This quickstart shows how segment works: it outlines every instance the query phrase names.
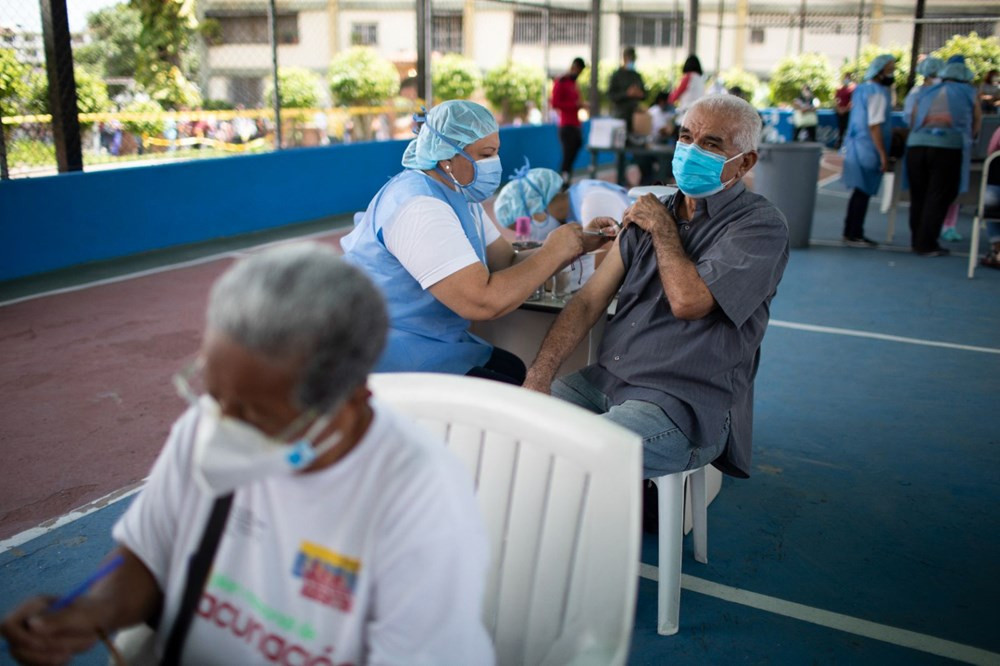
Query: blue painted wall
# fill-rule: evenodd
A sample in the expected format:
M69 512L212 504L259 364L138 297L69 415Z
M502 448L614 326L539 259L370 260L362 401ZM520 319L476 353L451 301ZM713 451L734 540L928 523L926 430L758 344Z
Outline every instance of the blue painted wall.
M288 150L258 155L0 181L0 281L96 261L283 226L364 209L375 192L398 170L406 140ZM555 125L501 128L502 157L505 167L505 180L527 155L534 166L559 167L561 152ZM580 169L588 164L589 153L582 150L576 162Z

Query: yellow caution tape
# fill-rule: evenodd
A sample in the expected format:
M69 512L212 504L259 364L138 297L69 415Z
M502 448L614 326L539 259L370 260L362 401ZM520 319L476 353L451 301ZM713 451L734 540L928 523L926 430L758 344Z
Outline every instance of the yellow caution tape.
M237 118L262 118L274 120L274 109L244 109L246 110L192 111L172 111L135 113L125 112L84 113L77 115L80 122L141 121L173 120L181 122L230 120ZM407 114L419 107L415 102L412 108L398 107L393 105L296 109L281 109L281 119L308 118L320 113L329 116L347 115L352 116L377 114L382 113ZM7 116L2 118L3 125L17 125L34 123L43 124L51 123L52 118L51 114L33 114L29 115Z

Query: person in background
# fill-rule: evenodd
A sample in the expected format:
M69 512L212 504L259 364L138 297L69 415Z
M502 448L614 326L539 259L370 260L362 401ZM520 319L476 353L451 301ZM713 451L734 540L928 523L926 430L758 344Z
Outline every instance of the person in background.
M1000 113L1000 71L992 68L985 76L980 90L979 97L982 113L991 115Z
M626 190L620 186L601 180L583 179L565 190L562 178L554 170L543 168L524 168L516 173L509 183L500 190L494 202L494 211L498 224L507 227L514 227L519 217L530 217L532 221L529 240L543 241L561 225L568 223L586 224L597 218L609 218L619 223L630 202Z
M877 243L864 236L864 223L870 198L877 193L888 164L891 134L888 128L890 119L891 101L890 89L894 82L895 60L891 54L882 54L873 59L865 75L863 83L854 89L847 132L842 177L845 186L852 191L844 221L843 240L850 247L876 247Z
M592 278L572 298L549 330L527 375L524 386L572 402L636 432L643 437L645 479L713 463L724 472L745 478L750 472L753 384L760 358L760 346L769 318L769 307L788 259L788 228L782 213L764 198L747 190L742 179L757 162L757 146L762 126L758 112L745 101L729 95L704 97L689 108L674 157L673 169L680 192L663 201L646 194L625 212L625 227ZM617 295L616 313L607 324L595 364L554 381L559 368Z
M1000 222L995 221L1000 218L1000 158L991 164L987 179L987 186L984 195L984 213L987 218L992 218L987 221L987 236L990 246L986 255L980 259L980 265L995 269L1000 269ZM997 128L992 135L988 147L988 155L1000 150L1000 128Z
M668 99L670 104L674 105L676 110L675 127L679 128L683 123L684 116L688 108L705 94L705 84L703 76L703 71L697 56L692 54L686 60L682 68L682 77L680 81L670 94Z
M583 59L578 57L573 60L569 70L554 82L551 98L551 107L559 112L558 128L560 143L562 147L562 155L561 172L564 183L568 185L571 181L574 163L582 144L581 123L578 112L589 107L581 100L577 80L586 65Z
M388 345L375 371L421 371L471 375L520 384L525 369L522 361L510 352L497 348L469 333L470 322L497 318L517 308L545 281L581 254L598 248L609 240L603 235L584 235L581 226L565 225L550 234L541 248L517 253L488 217L481 204L495 192L501 181L500 143L497 123L491 112L477 103L453 99L431 108L402 156L403 169L374 196L365 213L355 216L355 229L340 242L347 259L364 269L386 296L390 318Z
M650 144L664 144L670 141L673 135L674 128L673 123L674 111L669 102L669 93L660 91L657 95L653 104L648 111L650 118L650 134L648 140ZM656 167L661 160L666 160L666 157L654 154L635 155L635 161L640 171L640 178L639 185L643 186L656 184ZM668 164L666 179L670 181Z
M978 134L981 118L975 90L970 84L974 73L965 65L963 56L953 56L939 71L941 82L923 88L913 101L909 124L911 129L907 139L906 166L911 193L910 222L912 251L922 256L940 256L948 254L948 250L939 246L938 239L947 210L959 194L968 189L970 154L973 137Z
M614 72L610 81L607 94L612 104L612 116L625 121L627 134L631 134L633 130L633 115L637 109L639 104L647 95L642 76L635 68L636 54L634 47L626 47L623 51L621 67Z
M652 119L652 137L653 143L662 144L668 143L674 132L674 127L673 122L675 114L675 110L669 101L669 92L662 91L657 94L653 105L648 109Z
M852 101L852 96L855 86L853 80L853 76L849 71L843 74L842 85L835 92L835 111L837 116L838 126L838 138L835 147L838 151L841 148L847 127Z
M917 73L923 77L921 85L915 86L909 91L904 100L903 111L904 121L909 128L913 109L917 98L923 90L940 82L939 72L946 63L939 58L932 56L924 56L917 65Z
M818 117L816 112L817 101L811 89L807 84L803 84L798 94L792 103L794 109L793 122L796 131L795 136L796 141L816 142L816 128L818 124Z
M52 597L34 597L13 610L0 626L14 658L24 663L65 663L117 629L156 622L152 652L130 663L175 663L217 665L277 663L492 664L495 658L481 615L489 550L471 479L463 464L444 445L371 396L366 379L384 344L388 317L376 286L329 247L314 243L296 243L268 249L235 263L212 286L199 361L174 379L189 407L175 423L143 489L111 531L117 545L108 557L118 566L62 610L51 610ZM206 552L205 581L191 580L205 536L214 530L218 546Z

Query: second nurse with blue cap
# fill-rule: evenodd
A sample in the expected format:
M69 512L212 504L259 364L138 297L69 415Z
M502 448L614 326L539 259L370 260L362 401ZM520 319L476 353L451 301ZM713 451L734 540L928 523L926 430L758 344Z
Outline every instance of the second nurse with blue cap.
M497 123L489 110L473 102L454 100L433 107L422 120L416 139L411 141L402 158L403 171L389 181L375 196L353 230L341 243L347 259L364 269L382 290L387 302L391 326L386 350L375 371L427 371L478 376L521 384L526 369L519 358L469 333L470 322L497 318L515 309L542 284L574 258L607 242L609 237L585 234L578 225L562 225L536 250L516 253L483 210L481 202L490 197L501 182L500 142Z

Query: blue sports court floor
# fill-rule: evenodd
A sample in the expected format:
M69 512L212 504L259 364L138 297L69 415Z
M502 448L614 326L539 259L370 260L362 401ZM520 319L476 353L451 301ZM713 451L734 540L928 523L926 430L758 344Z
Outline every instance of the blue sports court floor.
M646 536L630 664L929 664L962 662L1000 665L1000 417L1000 271L980 269L974 281L965 278L965 257L920 258L908 253L907 208L902 208L893 244L875 250L843 248L838 242L846 195L835 183L820 188L810 248L794 250L774 303L756 387L754 473L749 480L726 479L721 493L709 510L709 564L695 563L687 537L679 635L656 636L655 538ZM110 545L109 529L130 500L124 499L13 547L14 538L0 543L0 613L31 592L64 592L85 577ZM874 239L884 240L887 220L872 204L866 231ZM104 664L106 658L97 650L77 663ZM958 230L967 237L971 220L963 214ZM965 253L965 243L949 246Z

